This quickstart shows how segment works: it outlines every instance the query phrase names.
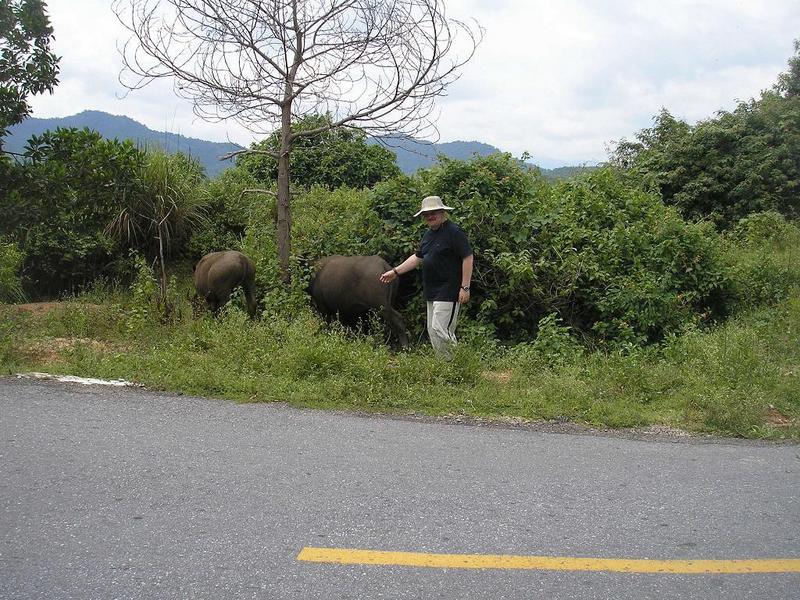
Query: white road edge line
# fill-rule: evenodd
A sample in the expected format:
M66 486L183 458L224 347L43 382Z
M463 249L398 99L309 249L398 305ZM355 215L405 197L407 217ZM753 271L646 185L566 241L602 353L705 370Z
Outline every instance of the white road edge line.
M58 375L36 372L30 372L28 373L19 373L15 376L20 379L39 379L54 380L63 382L78 383L84 385L102 385L122 387L124 386L133 387L143 387L143 385L123 380L105 380L93 378L84 378L75 376L63 375Z

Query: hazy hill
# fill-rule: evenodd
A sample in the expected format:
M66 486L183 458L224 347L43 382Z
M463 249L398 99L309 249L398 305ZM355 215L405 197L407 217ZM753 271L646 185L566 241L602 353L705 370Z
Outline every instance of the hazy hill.
M10 152L22 153L29 137L58 128L91 128L107 138L130 139L142 147L157 146L170 153L180 151L197 159L205 168L208 175L213 177L232 164L232 160L220 161L219 156L242 148L235 144L206 141L168 132L154 131L132 119L99 111L84 111L75 115L61 118L30 118L11 128L9 134L4 140L4 149ZM419 169L433 166L439 154L455 159L466 160L475 155L484 156L501 151L496 147L476 141L457 141L434 144L415 140L386 137L378 139L371 139L369 143L381 143L396 154L398 167L405 173L412 174ZM553 169L541 169L544 176L551 178L563 178L592 167L560 167Z
M370 143L380 143L395 153L397 166L406 174L412 174L420 168L429 168L435 164L439 154L443 155L449 158L460 160L470 160L474 155L485 156L503 151L493 146L485 143L474 141L455 141L436 144L414 140L387 137L370 140ZM585 170L593 170L595 166L563 166L550 169L538 167L545 177L552 179L565 179ZM538 166L531 163L521 163L533 168Z
M587 165L583 165L579 166L566 166L549 169L541 169L543 175L549 179L568 179L580 173L593 170L597 168L597 166Z
M53 130L57 128L87 128L97 131L104 137L110 139L130 139L143 148L156 145L169 153L180 151L197 159L205 168L208 175L213 177L226 168L232 165L232 160L220 161L219 157L229 152L241 149L239 145L207 141L167 132L158 132L150 129L134 120L124 116L113 115L100 111L84 111L75 115L62 118L30 118L11 128L9 134L4 140L4 149L10 152L22 153L29 137L37 135L47 130Z
M371 139L369 143L379 143L396 153L396 162L399 168L406 174L412 174L420 168L427 168L433 166L436 162L438 155L443 155L453 159L466 160L475 155L484 156L501 151L497 148L488 144L477 142L456 141L436 144L409 139L384 137Z

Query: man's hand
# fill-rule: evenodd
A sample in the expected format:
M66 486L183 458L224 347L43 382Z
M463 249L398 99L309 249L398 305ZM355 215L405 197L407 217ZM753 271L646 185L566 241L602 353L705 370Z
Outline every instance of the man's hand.
M469 302L470 297L470 293L469 291L462 288L459 292L459 296L458 301L461 304L465 304Z
M398 277L398 275L395 269L390 270L385 272L379 278L382 283L387 284L389 283Z

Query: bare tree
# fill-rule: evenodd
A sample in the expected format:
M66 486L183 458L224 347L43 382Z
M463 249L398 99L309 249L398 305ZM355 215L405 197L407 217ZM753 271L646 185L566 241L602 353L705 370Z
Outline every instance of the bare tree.
M258 134L280 130L280 149L275 152L260 150L278 160L277 215L277 239L282 278L288 283L291 230L290 201L290 154L294 140L331 128L357 126L376 134L427 135L437 130L431 120L435 98L457 79L459 70L473 55L484 34L480 26L446 18L443 0L114 0L113 10L132 35L122 49L125 67L120 78L129 89L138 89L157 78L173 78L177 95L193 100L196 115L210 121L233 118ZM311 113L331 115L330 123L323 128L292 132L291 122Z

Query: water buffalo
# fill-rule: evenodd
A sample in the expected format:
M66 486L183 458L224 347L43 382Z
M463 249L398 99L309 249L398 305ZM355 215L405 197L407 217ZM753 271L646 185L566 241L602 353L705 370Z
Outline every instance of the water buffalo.
M197 264L194 269L194 281L198 297L203 299L207 307L215 312L229 301L232 291L238 286L242 286L247 306L247 311L250 317L254 317L256 312L255 287L255 269L251 260L241 252L228 250L206 254Z
M380 274L392 268L381 256L347 256L335 255L320 259L316 264L315 275L308 289L316 309L327 319L336 317L344 324L353 326L363 316L373 309L378 309L403 348L408 345L408 336L401 316L392 306L397 293L398 282L394 281L387 285L379 281Z

